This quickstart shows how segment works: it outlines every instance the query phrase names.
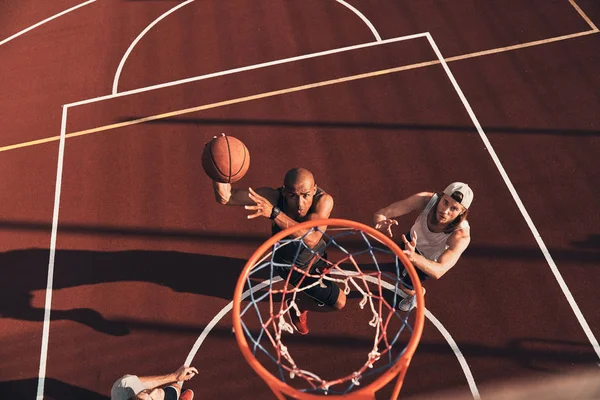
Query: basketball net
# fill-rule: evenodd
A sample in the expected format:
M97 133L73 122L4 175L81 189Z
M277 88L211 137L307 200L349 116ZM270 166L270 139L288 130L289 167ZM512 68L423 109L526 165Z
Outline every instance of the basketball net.
M238 280L234 295L233 324L238 345L248 363L266 382L278 399L285 399L284 395L299 399L320 399L324 396L349 399L375 399L375 393L396 377L396 381L391 398L397 399L407 369L422 334L425 308L422 288L415 269L400 248L389 238L377 230L357 222L339 219L327 219L300 223L272 236L248 260ZM297 295L316 285L324 286L325 280L334 283L348 296L352 291L359 298L358 305L349 298L345 307L358 307L373 315L368 324L373 334L372 346L365 350L365 361L351 373L335 378L322 378L309 370L310 366L298 365L284 342L295 333L290 321L290 313L301 314L297 304ZM397 308L399 301L407 295L401 290L401 275L404 270L408 272L415 292L416 308L404 313ZM314 251L305 245L303 238L316 231L323 233L324 251ZM286 246L297 246L296 256L291 264L275 260L274 254ZM283 269L299 273L302 277L295 286L290 283L290 273L283 280L277 273ZM301 268L295 263L301 251L311 254L310 262ZM327 266L321 270L311 268L315 261ZM328 317L335 319L337 313L329 313ZM319 231L322 226L327 226L327 232ZM258 360L257 356L266 361L266 366ZM384 296L384 290L389 290L388 296ZM362 380L370 383L361 386Z

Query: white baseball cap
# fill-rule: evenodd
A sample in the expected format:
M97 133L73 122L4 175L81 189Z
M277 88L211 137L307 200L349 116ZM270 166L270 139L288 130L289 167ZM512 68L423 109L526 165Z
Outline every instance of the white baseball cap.
M447 186L443 193L447 195L452 198L468 210L473 200L474 195L472 190L467 184L460 182L454 182Z

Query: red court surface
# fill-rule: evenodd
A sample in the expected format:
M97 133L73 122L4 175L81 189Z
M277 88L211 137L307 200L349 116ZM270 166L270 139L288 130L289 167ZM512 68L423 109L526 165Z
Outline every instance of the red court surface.
M244 209L222 207L214 201L211 183L202 171L200 157L205 141L222 132L242 139L251 153L251 169L238 185L278 187L286 170L300 165L313 171L318 184L336 199L332 216L370 224L375 210L419 191L441 191L451 180L468 182L476 194L469 216L473 240L457 265L439 281L427 281L427 316L423 336L406 377L401 398L437 398L450 391L455 399L518 398L513 392L496 397L501 388L517 388L580 374L600 380L600 315L597 286L600 282L600 160L600 34L600 4L594 0L511 0L488 2L469 0L294 0L160 1L110 0L0 2L0 156L3 247L0 256L3 273L0 289L0 399L108 399L113 381L125 374L151 375L174 370L189 358L201 373L186 384L201 399L274 399L265 383L247 365L236 345L228 306L243 264L271 232L265 219L248 220ZM350 298L347 307L338 313L311 313L311 335L292 339L295 346L337 371L360 353L368 338L356 328L358 298ZM559 398L600 398L600 390L573 395L572 389L560 386L552 393ZM414 215L401 218L396 237L413 223ZM386 399L392 389L384 388L377 398Z

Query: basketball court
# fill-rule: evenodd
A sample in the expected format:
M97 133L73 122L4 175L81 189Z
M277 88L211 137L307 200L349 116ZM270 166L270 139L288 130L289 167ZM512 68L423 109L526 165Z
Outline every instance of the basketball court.
M400 399L450 391L461 399L496 395L495 388L565 377L587 368L598 374L600 315L597 305L599 200L593 182L600 182L598 127L600 7L592 0L479 2L473 1L241 1L64 1L0 4L0 64L2 205L4 279L2 284L0 397L19 399L109 399L112 383L123 374L152 375L172 370L190 361L201 373L186 384L200 398L273 399L268 387L245 362L232 332L232 294L240 272L251 254L270 236L270 223L262 218L248 220L244 209L216 204L209 178L203 173L200 156L206 142L222 132L243 140L251 155L250 170L238 184L242 187L278 187L289 168L306 167L336 202L332 216L370 224L375 210L420 191L441 191L450 181L467 181L476 194L469 216L473 240L457 265L439 281L428 281L424 333L406 376ZM344 366L372 339L356 328L360 298L350 298L344 311L310 314L311 335L290 338L301 353L328 354L325 365ZM397 236L413 222L414 215L401 218Z

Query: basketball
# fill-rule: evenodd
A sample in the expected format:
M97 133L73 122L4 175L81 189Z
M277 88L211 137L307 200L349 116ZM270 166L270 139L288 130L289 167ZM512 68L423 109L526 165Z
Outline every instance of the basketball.
M231 183L239 181L247 172L250 164L250 156L248 150L242 141L236 138L222 134L222 135L214 138L206 143L202 156L202 165L205 172L212 180L223 183Z

